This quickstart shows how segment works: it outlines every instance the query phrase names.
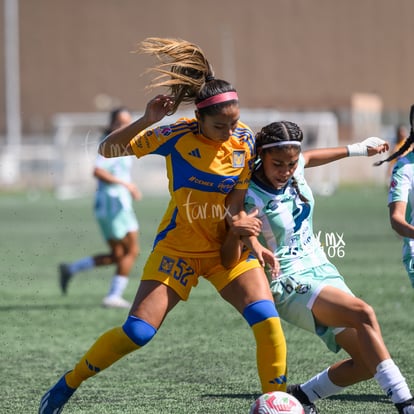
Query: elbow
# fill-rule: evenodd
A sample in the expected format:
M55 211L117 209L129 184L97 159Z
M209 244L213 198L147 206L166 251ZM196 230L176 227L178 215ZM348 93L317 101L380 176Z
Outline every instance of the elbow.
M102 178L101 177L101 170L98 168L96 166L93 170L93 176L98 179Z
M234 267L237 263L237 261L233 260L234 261L222 260L222 264L225 269L230 269Z
M396 222L392 220L390 221L391 227L395 232L399 233L398 225L395 223Z
M391 219L390 221L391 227L399 236L404 237L409 237L406 233L404 225L401 225L401 223L399 221Z
M122 156L121 146L118 144L116 138L111 134L109 134L99 143L98 148L98 153L106 158L110 158Z

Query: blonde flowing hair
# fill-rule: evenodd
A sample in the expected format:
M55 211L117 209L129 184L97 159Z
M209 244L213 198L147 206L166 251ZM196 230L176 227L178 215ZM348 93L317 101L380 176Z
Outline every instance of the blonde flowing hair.
M207 81L214 80L214 72L204 53L199 46L184 40L179 39L150 37L146 39L139 44L139 52L155 56L160 62L158 65L147 70L147 72L155 72L158 74L146 88L167 87L175 100L175 104L171 113L174 113L182 102L193 102L200 98L200 93Z

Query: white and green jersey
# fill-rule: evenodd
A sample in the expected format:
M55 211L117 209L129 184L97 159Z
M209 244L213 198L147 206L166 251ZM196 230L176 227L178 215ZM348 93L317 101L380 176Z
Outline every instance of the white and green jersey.
M96 194L96 205L95 207L97 216L115 215L120 209L132 210L132 197L130 192L124 185L112 183L108 183L102 180L98 179L98 184ZM131 182L131 172L133 157L131 156L110 158L106 158L99 154L98 153L95 163L95 167L103 169L107 171L114 176L126 182Z
M397 160L392 172L392 177L389 190L388 199L388 203L399 201L407 202L406 215L406 221L414 226L414 153L410 152L409 154ZM403 260L408 259L414 256L414 239L404 238L403 249Z
M304 157L300 155L298 167L294 175L301 193L309 202L302 202L290 181L282 190L276 190L265 185L252 177L245 201L245 210L250 211L256 207L260 210L258 216L263 222L262 232L259 238L260 242L274 253L280 264L282 276L294 273L327 263L328 260L318 240L314 235L312 220L314 204L313 194L304 177Z

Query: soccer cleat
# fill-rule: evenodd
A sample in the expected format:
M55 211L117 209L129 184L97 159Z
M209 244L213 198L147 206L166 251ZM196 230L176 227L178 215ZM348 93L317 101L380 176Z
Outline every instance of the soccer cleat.
M318 414L318 411L316 407L313 403L309 401L309 399L305 393L304 393L300 387L300 384L293 384L287 386L287 393L291 394L292 395L302 404L304 411L305 414Z
M414 399L412 398L402 403L396 403L395 405L397 409L399 414L414 414Z
M67 374L64 374L55 385L46 392L41 399L38 414L58 414L62 412L64 406L76 390L76 389L71 388L66 384L65 375Z
M60 281L60 286L63 294L66 294L68 285L73 275L69 268L70 267L66 264L63 263L59 265Z
M115 308L130 309L131 305L132 304L121 297L112 296L108 296L104 298L102 302L102 306L106 308Z

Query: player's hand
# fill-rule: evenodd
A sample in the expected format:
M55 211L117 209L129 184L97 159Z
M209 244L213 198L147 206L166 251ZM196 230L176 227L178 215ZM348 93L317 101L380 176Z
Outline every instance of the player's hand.
M256 217L258 213L258 209L256 208L248 214L243 211L236 215L231 217L230 229L234 234L240 237L245 236L258 236L261 231L262 224L261 220Z
M385 141L381 140L383 142L378 144L380 145L374 146L367 146L367 148L368 156L372 156L375 155L389 151L389 143ZM380 138L376 138L379 140L380 140Z
M163 119L167 114L171 112L174 106L174 100L171 96L165 95L158 95L150 100L147 104L145 112L144 117L149 124L153 124Z
M132 198L138 201L142 199L142 195L141 191L137 188L135 184L131 183L126 183L126 187L131 194Z
M259 261L263 267L267 267L265 266L268 265L271 274L272 280L276 279L280 274L280 266L279 262L271 251L263 247L262 251L260 253L260 258L258 257Z
M274 255L272 251L263 246L256 238L250 238L250 247L252 251L258 260L262 267L266 267L266 264L269 268L271 273L272 279L278 278L280 271L280 266L278 261Z
M363 141L358 143L347 145L349 156L371 156L385 152L389 150L389 144L385 141L380 138L376 137L369 137Z

